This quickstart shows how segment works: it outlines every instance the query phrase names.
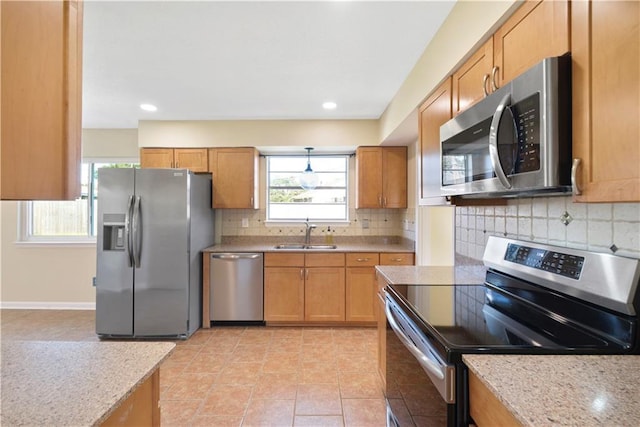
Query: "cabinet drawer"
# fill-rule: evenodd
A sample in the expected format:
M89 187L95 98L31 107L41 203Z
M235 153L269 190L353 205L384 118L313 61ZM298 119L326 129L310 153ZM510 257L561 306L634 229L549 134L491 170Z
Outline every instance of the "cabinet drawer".
M264 267L304 267L304 253L276 253L266 252L264 256Z
M341 267L345 265L345 253L318 253L316 254L305 254L305 266L310 267Z
M380 253L380 265L414 265L414 253Z
M379 257L378 253L346 253L346 265L350 267L361 267L374 266L379 264Z

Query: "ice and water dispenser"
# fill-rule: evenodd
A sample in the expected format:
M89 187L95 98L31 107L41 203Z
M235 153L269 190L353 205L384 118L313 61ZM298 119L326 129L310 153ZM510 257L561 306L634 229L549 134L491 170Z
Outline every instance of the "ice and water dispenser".
M125 214L104 214L103 219L103 250L121 251L125 251L126 239L127 237L125 233Z

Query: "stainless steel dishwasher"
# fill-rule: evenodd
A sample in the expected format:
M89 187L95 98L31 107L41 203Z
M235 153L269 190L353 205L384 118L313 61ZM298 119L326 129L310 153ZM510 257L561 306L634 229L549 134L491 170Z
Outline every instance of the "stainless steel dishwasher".
M263 253L211 253L210 258L210 320L214 322L263 322Z

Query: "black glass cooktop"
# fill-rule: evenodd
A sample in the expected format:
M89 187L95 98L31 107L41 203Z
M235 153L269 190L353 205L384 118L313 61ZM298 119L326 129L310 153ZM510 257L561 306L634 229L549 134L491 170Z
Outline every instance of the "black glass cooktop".
M636 328L634 319L609 312L600 308L500 274L489 272L487 280L490 285L389 285L386 297L398 302L398 307L409 315L414 323L431 339L437 341L441 351L510 353L514 352L539 353L579 352L584 353L612 353L629 352L633 345Z

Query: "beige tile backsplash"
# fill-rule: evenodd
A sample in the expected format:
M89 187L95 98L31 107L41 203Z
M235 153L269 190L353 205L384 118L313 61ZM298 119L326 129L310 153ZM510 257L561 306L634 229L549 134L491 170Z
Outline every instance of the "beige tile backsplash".
M349 222L337 224L317 222L318 228L312 233L315 237L324 236L329 225L335 237L346 236L401 236L415 241L415 209L411 209L351 209L349 213ZM223 209L216 211L221 217L221 235L226 237L231 236L304 236L305 230L304 224L294 225L290 223L265 223L266 215L266 210ZM248 227L242 227L245 217L248 221ZM368 222L368 226L363 225Z
M509 200L506 206L456 207L456 253L481 260L488 236L494 235L573 248L585 249L598 252L613 253L610 248L615 245L617 255L640 258L640 203L610 203L596 204L574 203L570 197L550 197L546 198L532 198ZM568 214L570 222L566 225L562 222L562 216Z

